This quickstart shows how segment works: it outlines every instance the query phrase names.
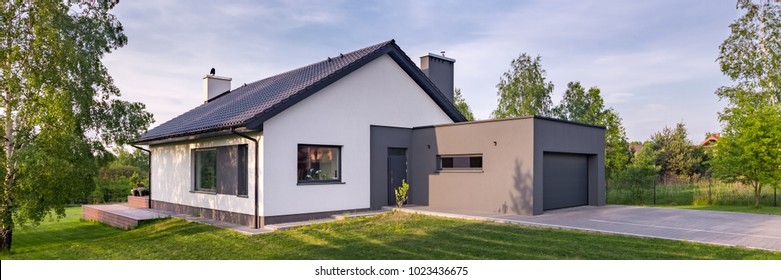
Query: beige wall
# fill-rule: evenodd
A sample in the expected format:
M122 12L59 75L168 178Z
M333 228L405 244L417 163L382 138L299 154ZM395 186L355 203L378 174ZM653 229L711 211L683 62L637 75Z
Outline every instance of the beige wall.
M411 164L412 176L411 182L414 186L412 202L416 204L425 204L427 200L429 206L435 208L500 213L531 214L533 187L532 175L534 166L533 139L533 119L514 119L516 120L480 122L415 129L413 133L413 148ZM483 154L483 171L478 173L471 171L436 171L436 155L456 155L459 154Z
M413 204L426 205L437 209L505 214L535 215L543 213L543 157L545 152L571 153L585 155L588 159L588 205L605 205L604 164L604 128L534 117L464 123L413 129L409 166L411 189L410 200ZM483 171L437 171L436 155L464 155L480 153L483 157Z

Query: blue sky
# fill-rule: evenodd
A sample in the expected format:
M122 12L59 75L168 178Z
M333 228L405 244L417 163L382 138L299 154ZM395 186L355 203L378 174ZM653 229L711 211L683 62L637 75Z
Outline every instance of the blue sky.
M701 141L706 131L719 131L717 115L724 105L714 93L718 87L732 83L720 73L717 61L719 45L729 33L728 25L740 15L733 0L670 1L303 1L120 1L114 12L122 23L129 38L128 45L105 57L105 62L121 91L124 99L143 102L154 115L158 125L202 103L202 76L215 66L218 75L233 77L233 87L393 38L417 64L420 56L430 52L446 51L446 55L456 59L455 82L479 119L487 119L497 103L496 85L512 59L523 52L540 56L548 77L555 85L553 100L557 104L569 81L580 81L584 86L600 88L608 106L619 111L630 140L646 140L656 131L681 121L687 124L690 140Z

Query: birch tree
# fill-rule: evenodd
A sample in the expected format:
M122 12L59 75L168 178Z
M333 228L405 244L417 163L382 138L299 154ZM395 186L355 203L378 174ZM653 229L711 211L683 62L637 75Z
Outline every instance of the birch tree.
M152 122L152 115L146 111L143 104L118 100L119 92L101 59L104 55L125 45L127 41L121 24L110 11L119 1L99 1L49 0L42 1L4 0L0 14L0 121L3 138L0 156L1 195L0 200L0 251L11 250L14 225L27 223L36 224L48 216L60 217L64 215L64 205L70 198L91 190L100 161L108 152L108 146L125 143L135 138Z

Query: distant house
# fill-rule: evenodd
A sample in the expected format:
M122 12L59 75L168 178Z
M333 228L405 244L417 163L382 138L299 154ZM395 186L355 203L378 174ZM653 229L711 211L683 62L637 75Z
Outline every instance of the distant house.
M715 134L710 134L710 135L706 137L706 139L702 141L699 145L699 147L711 147L717 143L720 138L720 133L713 133Z
M643 143L630 143L629 146L630 153L633 155L635 155L641 151L644 145Z
M605 205L604 161L604 127L533 116L510 119L467 122L453 104L453 58L432 54L422 56L420 68L391 40L352 52L337 54L322 61L231 89L231 78L209 75L204 76L204 103L146 132L135 144L149 146L151 161L151 207L256 227L276 223L317 218L345 212L376 209L396 203L392 191L406 179L410 184L409 203L447 210L534 215L546 210L584 205Z

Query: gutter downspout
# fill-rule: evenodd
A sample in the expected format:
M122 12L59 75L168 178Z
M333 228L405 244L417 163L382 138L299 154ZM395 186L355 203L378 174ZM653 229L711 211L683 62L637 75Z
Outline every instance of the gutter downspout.
M146 149L135 145L136 144L131 144L131 146L137 149L144 151L148 153L148 164L149 168L148 172L149 186L149 193L148 208L151 209L152 207L152 198L151 191L152 193L151 187L152 183L151 168L152 170L151 161L151 150Z
M255 163L254 168L255 166L254 191L254 219L253 228L256 229L262 227L262 222L259 217L258 200L258 189L259 191L258 183L259 179L258 168L259 159L258 158L259 144L257 140L245 134L240 133L235 131L235 128L231 128L231 133L244 138L248 139L253 142L254 142L255 146L255 156L254 154Z

